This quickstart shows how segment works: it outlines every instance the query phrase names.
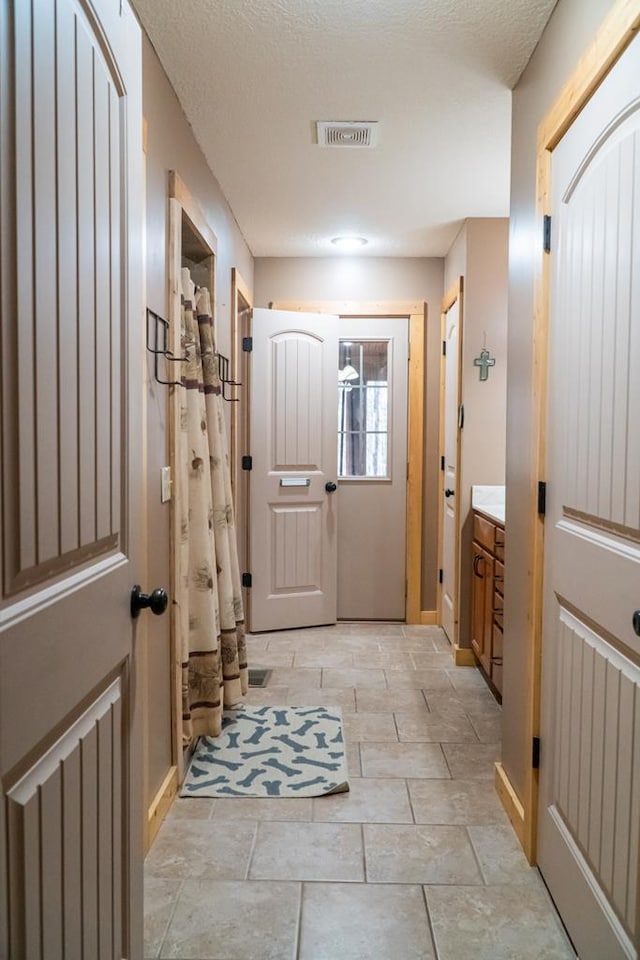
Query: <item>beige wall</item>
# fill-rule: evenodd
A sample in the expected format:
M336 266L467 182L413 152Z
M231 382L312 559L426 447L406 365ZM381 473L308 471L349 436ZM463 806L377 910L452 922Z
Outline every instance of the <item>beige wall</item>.
M611 0L560 0L530 62L514 91L513 108L508 357L507 478L507 529L505 595L503 765L517 793L523 797L525 772L531 756L531 744L526 742L526 708L529 680L528 647L529 552L531 539L529 524L530 509L531 465L533 298L534 273L541 242L541 226L535 217L536 155L536 134L539 123L612 4Z
M504 218L475 218L466 221L445 260L445 291L449 290L460 276L464 277L462 353L462 400L465 416L461 440L461 467L458 495L462 534L461 539L461 564L459 646L470 647L471 551L472 533L471 486L475 484L504 484L505 478L507 343L508 243L509 221ZM486 334L486 347L496 362L486 381L480 381L479 372L473 362L483 348Z
M219 350L229 353L231 266L237 266L247 284L254 282L252 258L220 189L197 145L172 89L150 43L145 37L143 47L143 110L147 125L146 186L147 248L146 266L147 305L166 318L168 310L167 250L168 234L168 172L174 168L197 200L218 240L218 254L216 272L216 325ZM158 790L171 764L169 641L169 615L160 618L148 617L146 738L148 745L145 775L145 797L147 806ZM155 383L150 361L147 406L148 518L149 544L149 589L159 586L169 587L169 504L160 504L160 468L168 463L167 410L168 388Z
M442 259L402 258L337 257L333 258L257 258L255 262L255 306L267 307L270 302L316 300L427 301L428 316L425 340L426 359L425 370L425 424L424 539L422 585L422 610L436 610L437 548L437 516L440 332L440 311L443 292L443 263Z

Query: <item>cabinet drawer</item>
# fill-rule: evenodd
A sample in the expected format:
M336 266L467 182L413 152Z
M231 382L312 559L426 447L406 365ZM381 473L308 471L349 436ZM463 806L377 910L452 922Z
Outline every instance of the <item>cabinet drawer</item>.
M499 627L503 628L503 614L504 600L503 596L494 589L493 598L493 623Z
M494 526L494 546L493 551L498 559L502 561L504 560L505 532L504 527Z
M497 559L494 564L494 580L495 590L502 596L504 596L504 564Z
M494 551L496 527L492 522L474 513L473 538L479 543L487 549L492 552Z
M492 664L496 661L502 662L503 650L503 629L498 625L494 623L492 633L492 656L491 654Z

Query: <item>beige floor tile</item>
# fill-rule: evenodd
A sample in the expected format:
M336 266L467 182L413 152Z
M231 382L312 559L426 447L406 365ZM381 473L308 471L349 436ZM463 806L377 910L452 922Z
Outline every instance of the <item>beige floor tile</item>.
M446 638L445 634L441 627L433 625L405 624L403 627L403 635L410 638L417 637L422 637L431 639L435 638L439 639Z
M341 636L331 643L331 648L343 652L349 652L355 655L356 654L376 653L380 652L380 644L385 641L385 638L381 638L374 635L368 635L346 634ZM393 638L386 638L393 642Z
M410 654L414 652L418 653L437 652L433 637L416 635L417 636L406 636L395 638L379 638L378 645L381 652L404 652Z
M303 893L299 960L403 960L432 960L434 953L422 891L417 886L349 884L304 884Z
M285 820L308 821L312 819L312 798L239 798L220 798L216 800L216 805L213 817L214 821L231 820L251 820L256 821Z
M355 824L315 823L271 823L260 823L249 874L251 879L285 880L364 881L362 838L360 826Z
M362 669L348 668L342 669L328 668L322 670L322 687L354 687L380 689L386 689L385 675L383 669Z
M278 650L274 651L267 651L253 654L249 660L249 664L252 669L259 668L287 667L289 668L293 666L294 655L294 651L282 651Z
M465 705L460 697L451 688L451 692L446 692L434 690L426 691L425 696L426 702L429 710L441 717L460 718L467 718L468 716Z
M449 778L450 774L442 752L440 745L423 743L360 743L360 750L363 776L377 778Z
M363 828L364 834L367 882L383 882L435 884L482 884L482 879L465 827L455 826L365 824Z
M322 672L320 668L293 668L279 667L273 669L270 682L275 686L285 686L291 691L295 689L300 689L319 688L321 684L321 674Z
M391 690L407 688L421 689L427 691L454 691L446 671L442 670L421 670L403 671L397 670L385 672L388 686Z
M353 666L360 669L399 669L410 670L415 668L410 653L400 651L394 652L391 651L387 652L362 652L353 654Z
M294 666L297 668L313 668L320 667L349 668L353 667L354 663L354 654L349 651L326 649L320 650L310 650L298 651L295 655Z
M431 651L429 652L417 652L413 651L410 655L415 669L446 669L452 666L452 655L448 652Z
M443 744L443 748L452 778L469 779L484 779L493 781L495 773L494 763L500 759L500 748L494 744Z
M363 779L352 777L349 782L351 790L347 793L336 794L313 799L313 820L320 822L396 823L413 823L413 818L405 780L377 779Z
M356 688L356 704L357 712L368 713L389 713L395 711L401 711L409 713L419 711L427 714L427 706L422 690L410 688L390 690L375 690Z
M283 686L271 686L270 683L264 688L250 687L243 700L245 704L253 706L278 706L287 704L288 688Z
M467 718L443 718L433 714L405 714L398 711L395 715L399 741L449 742L468 742L477 743L478 739L474 729Z
M349 621L340 621L338 625L341 631L347 634L362 636L387 637L402 637L404 634L404 625L396 622L367 621L363 622Z
M436 650L448 652L452 652L452 646L444 631L440 630L440 634L434 635L433 640L434 646Z
M176 797L167 813L167 819L190 819L188 820L202 819L206 820L211 818L216 801L212 798L186 797Z
M383 742L388 741L397 742L398 738L393 714L371 713L354 713L344 717L345 738L349 741L358 741Z
M481 780L450 779L426 780L408 780L408 786L416 823L434 824L485 825L497 824L504 825L508 822L506 815L494 787L493 782Z
M456 690L463 692L473 689L490 692L483 677L478 668L463 666L456 667L451 664L447 671L452 684Z
M349 777L362 777L362 772L360 754L359 743L355 742L356 743L345 743L347 768Z
M267 651L268 647L268 639L261 637L254 637L250 635L246 635L246 646L249 659L259 654Z
M297 930L301 890L298 883L265 883L215 882L204 885L195 881L185 881L161 953L161 958L191 958L199 960L294 960L296 953Z
M199 820L165 820L145 861L145 869L148 876L172 879L195 877L214 879L245 879L256 828L255 822L227 823Z
M502 738L502 716L481 716L470 714L469 718L479 740L484 743L500 743Z
M425 890L439 960L575 960L575 955L562 929L549 898L543 889L533 887L524 894L521 886L485 887L429 886Z
M284 703L294 706L339 706L343 713L355 712L355 701L354 690L350 688L296 688L290 689Z
M154 958L158 956L183 880L170 880L151 877L145 880L144 891L144 958Z
M487 885L523 885L542 883L538 870L529 865L521 846L510 823L505 824L469 826L469 835Z

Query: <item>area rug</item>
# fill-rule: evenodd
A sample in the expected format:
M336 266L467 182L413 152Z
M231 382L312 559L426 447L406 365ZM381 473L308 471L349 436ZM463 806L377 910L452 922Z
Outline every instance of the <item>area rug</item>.
M218 738L201 737L190 762L181 792L181 797L311 797L349 791L341 713L338 707L264 707L243 707L224 712L222 733Z

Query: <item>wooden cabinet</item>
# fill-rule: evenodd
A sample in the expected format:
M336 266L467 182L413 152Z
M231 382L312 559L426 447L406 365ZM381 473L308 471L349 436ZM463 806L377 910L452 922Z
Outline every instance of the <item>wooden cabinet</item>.
M504 555L505 533L504 527L474 512L474 535L472 547L472 596L471 639L472 647L482 668L500 694L502 689L503 616L504 594Z

